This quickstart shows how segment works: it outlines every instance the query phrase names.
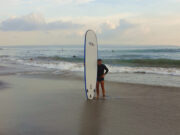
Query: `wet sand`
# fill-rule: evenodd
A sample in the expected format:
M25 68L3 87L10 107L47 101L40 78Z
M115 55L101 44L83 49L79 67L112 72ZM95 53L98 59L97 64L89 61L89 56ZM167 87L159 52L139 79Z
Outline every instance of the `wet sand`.
M7 88L8 85L5 83L1 81L0 82L0 90L2 90L6 88Z
M180 88L152 86L144 85L120 83L106 82L106 89L108 97L105 99L87 101L85 97L83 79L70 75L60 75L55 77L48 75L0 75L1 86L4 82L9 86L0 91L0 135L180 135Z

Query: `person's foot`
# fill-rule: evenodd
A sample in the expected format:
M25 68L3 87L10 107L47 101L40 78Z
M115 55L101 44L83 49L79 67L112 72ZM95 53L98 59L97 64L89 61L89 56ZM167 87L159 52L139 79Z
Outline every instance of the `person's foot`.
M103 95L103 99L104 98L107 96Z

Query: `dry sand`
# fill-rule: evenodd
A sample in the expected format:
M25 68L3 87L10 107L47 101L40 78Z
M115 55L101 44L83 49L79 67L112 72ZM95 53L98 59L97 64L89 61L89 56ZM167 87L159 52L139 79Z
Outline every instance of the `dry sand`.
M145 85L118 83L106 82L106 89L108 97L105 99L87 101L85 97L83 80L70 75L62 75L58 77L54 77L49 75L44 76L34 75L0 75L0 85L3 86L6 82L6 87L0 90L0 135L180 135L180 88L151 86Z

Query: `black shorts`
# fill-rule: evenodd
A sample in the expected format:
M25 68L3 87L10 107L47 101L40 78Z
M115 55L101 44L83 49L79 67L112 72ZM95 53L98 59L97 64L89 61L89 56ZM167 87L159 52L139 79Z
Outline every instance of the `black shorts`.
M99 82L104 81L104 78L102 77L97 77L97 81Z

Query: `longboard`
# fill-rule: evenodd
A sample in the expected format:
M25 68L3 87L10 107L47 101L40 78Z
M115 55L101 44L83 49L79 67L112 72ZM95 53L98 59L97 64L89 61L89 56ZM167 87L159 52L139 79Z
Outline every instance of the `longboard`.
M97 61L98 51L98 47L97 38L95 32L91 30L88 30L85 35L84 52L84 74L85 86L85 90L87 99L93 99L95 94L96 85L97 77Z

